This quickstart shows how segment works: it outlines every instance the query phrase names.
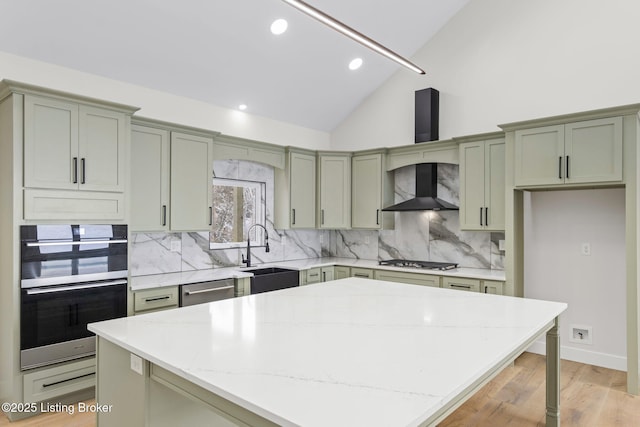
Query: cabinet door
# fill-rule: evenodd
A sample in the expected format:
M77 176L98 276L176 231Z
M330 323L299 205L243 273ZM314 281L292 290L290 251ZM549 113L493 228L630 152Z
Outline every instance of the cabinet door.
M352 228L381 229L382 181L382 155L378 154L371 155L352 157L352 191L351 195L352 205L352 217L351 224Z
M372 269L363 268L359 267L352 267L351 270L351 276L354 277L367 278L372 279L374 275L374 273Z
M24 187L39 188L72 189L78 189L78 172L77 165L79 160L78 149L78 105L74 103L27 95L24 102Z
M485 167L484 192L485 205L484 228L487 230L500 231L505 229L505 143L503 139L485 141L484 169Z
M564 125L559 125L515 131L515 186L529 186L559 184L564 183Z
M491 294L502 295L504 294L504 282L498 281L493 281L485 280L482 284L481 291L485 293Z
M322 280L323 282L330 281L334 280L334 267L323 267L321 268Z
M395 271L376 270L374 273L374 277L376 280L380 280L410 284L434 287L440 287L440 276L418 273L410 273Z
M173 132L171 136L171 175L170 179L171 185L171 201L170 205L171 219L171 229L179 231L205 231L210 229L212 218L212 161L210 160L212 139L198 136Z
M460 228L466 230L483 230L484 220L485 196L485 145L483 141L478 142L464 143L460 145L460 208L459 212L460 218Z
M291 228L315 228L316 194L316 160L315 156L299 153L290 153L290 180Z
M351 220L351 161L349 156L320 156L320 198L319 227L332 229L349 228Z
M169 220L168 204L169 200L169 131L134 125L132 129L131 154L131 231L153 231L168 230Z
M316 268L312 268L307 270L306 273L306 279L305 283L308 284L320 283L322 281L321 268L317 267Z
M334 270L334 277L336 280L350 277L350 268L345 266L336 266Z
M80 163L78 171L81 190L106 191L123 192L126 167L127 132L128 132L125 116L123 113L80 105L79 110L79 150Z
M602 119L573 123L565 125L565 165L566 169L565 176L565 183L613 182L622 180L622 117Z

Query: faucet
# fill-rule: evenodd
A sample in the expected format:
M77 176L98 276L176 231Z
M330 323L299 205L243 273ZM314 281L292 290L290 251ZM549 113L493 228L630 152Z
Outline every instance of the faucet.
M242 253L242 263L247 265L246 266L251 268L251 254L250 249L251 251L250 240L250 232L254 227L258 226L264 229L265 235L265 252L269 253L270 249L268 239L268 232L266 228L262 225L257 223L250 226L247 232L247 256L245 260L244 255Z

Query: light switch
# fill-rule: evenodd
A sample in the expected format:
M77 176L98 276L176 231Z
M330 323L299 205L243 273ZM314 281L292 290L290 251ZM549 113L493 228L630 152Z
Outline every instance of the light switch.
M130 366L131 370L141 375L143 375L143 369L142 358L132 353L130 355Z

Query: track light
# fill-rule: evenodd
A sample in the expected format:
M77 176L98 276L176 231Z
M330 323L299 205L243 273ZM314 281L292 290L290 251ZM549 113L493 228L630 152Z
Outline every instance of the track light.
M423 70L411 62L368 37L319 10L300 0L282 0L286 3L348 37L357 42L379 53L413 71L420 74L426 74Z

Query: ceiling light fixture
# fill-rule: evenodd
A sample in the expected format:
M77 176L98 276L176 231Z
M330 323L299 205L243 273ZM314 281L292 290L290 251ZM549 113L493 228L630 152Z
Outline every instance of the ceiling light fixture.
M287 30L288 26L288 22L284 19L276 19L271 25L270 29L271 31L274 35L278 35L282 34Z
M363 64L363 60L360 58L356 58L349 62L349 69L351 70L355 70L359 69L362 65Z
M330 16L308 4L299 0L282 0L286 3L348 37L357 42L373 50L415 72L421 74L426 74L423 70L411 62L392 51L370 38L362 34L350 27Z

